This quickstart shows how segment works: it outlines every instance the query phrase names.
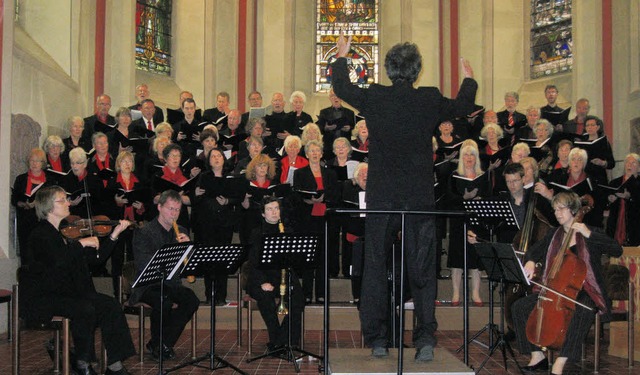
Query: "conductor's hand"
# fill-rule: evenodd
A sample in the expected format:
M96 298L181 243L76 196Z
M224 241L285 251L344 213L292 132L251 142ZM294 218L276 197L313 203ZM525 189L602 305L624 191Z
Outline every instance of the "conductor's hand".
M473 78L473 70L469 62L465 59L461 57L460 59L462 71L465 78Z
M341 34L338 39L336 45L338 51L337 55L338 59L340 57L346 57L348 54L351 48L350 43L351 45L352 36L345 37L345 36Z
M274 286L272 284L268 283L263 283L262 285L261 283L261 288L263 291L270 292L274 290Z
M189 242L190 240L189 236L187 234L183 233L179 233L178 237L177 238L178 242L182 243L183 242Z
M94 236L90 237L86 237L79 240L79 243L84 247L91 247L97 249L98 249L100 244L99 241L98 237Z
M535 262L531 261L529 261L524 265L523 269L524 267L525 276L526 276L528 280L530 280L534 277L535 273Z

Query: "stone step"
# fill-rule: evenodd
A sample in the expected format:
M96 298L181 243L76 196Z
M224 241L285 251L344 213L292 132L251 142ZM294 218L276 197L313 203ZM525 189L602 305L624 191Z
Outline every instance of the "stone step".
M351 280L346 278L332 278L330 281L330 294L332 303L344 303L353 301L351 289ZM452 285L450 279L438 279L438 289L437 300L444 302L450 302L452 293ZM97 277L93 279L97 289L101 293L112 295L112 287L111 278L105 277ZM191 288L203 302L205 298L204 278L197 278L195 283L182 282L186 287ZM227 291L227 300L231 301L237 299L237 276L229 276ZM481 283L480 292L481 297L485 304L489 302L489 282L483 278ZM498 299L498 293L494 292L494 297L497 302Z

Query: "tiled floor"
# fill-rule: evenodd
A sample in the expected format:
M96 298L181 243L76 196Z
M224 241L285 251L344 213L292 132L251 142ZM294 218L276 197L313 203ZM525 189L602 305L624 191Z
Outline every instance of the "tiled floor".
M261 374L276 375L295 374L293 363L274 358L267 358L250 363L246 363L247 356L245 347L239 349L236 345L236 335L234 330L217 330L216 335L216 354L250 374ZM50 332L30 331L23 331L21 335L21 374L52 374L53 365L45 351L44 344L51 336ZM606 354L606 343L603 342L600 374L640 374L640 363L634 369L628 370L625 359L610 356ZM331 331L329 345L333 348L358 348L360 341L359 331ZM484 367L483 374L519 374L512 361L508 362L508 372L502 366L502 354L498 350ZM439 331L438 336L440 349L455 352L462 342L462 331ZM149 374L157 374L158 365L149 358L143 363L139 363L136 356L124 362L131 373L136 375ZM190 358L190 342L188 328L175 349L179 359L165 363L165 370ZM11 346L3 335L0 339L0 374L11 374ZM320 354L322 345L322 331L307 331L305 336L306 350ZM592 349L590 345L587 360L583 363L567 366L565 374L592 374L593 363L592 358ZM230 374L234 372L230 369L211 370L188 366L173 373L178 374ZM470 347L470 364L477 367L486 358L487 350L473 343ZM317 374L320 362L305 358L300 362L301 374ZM198 356L208 352L209 333L205 330L198 330ZM254 335L254 355L260 354L267 340L266 331L258 331ZM525 364L526 359L518 354L518 362ZM413 349L407 349L405 354L413 356ZM132 329L132 337L136 337L137 331ZM463 359L463 353L458 353L458 358ZM487 336L479 338L486 342ZM608 331L604 335L608 338ZM406 338L410 340L409 333Z

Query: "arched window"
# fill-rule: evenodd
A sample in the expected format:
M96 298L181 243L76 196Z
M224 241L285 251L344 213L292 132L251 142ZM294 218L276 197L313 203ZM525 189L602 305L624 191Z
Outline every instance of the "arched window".
M531 75L532 79L571 71L573 62L572 19L571 15L572 9L572 0L531 0L531 27L530 31Z
M354 0L348 1L326 0L316 0L317 7L316 14L316 67L315 72L316 92L327 92L331 86L331 70L330 65L335 59L336 51L335 47L336 41L341 32L352 37L352 49L348 57L351 82L357 83L362 87L367 87L372 83L378 82L379 61L379 0Z
M136 48L135 54L136 62L136 68L142 70L165 75L170 75L171 71L171 24L172 0L137 0L136 7L136 24L135 22Z

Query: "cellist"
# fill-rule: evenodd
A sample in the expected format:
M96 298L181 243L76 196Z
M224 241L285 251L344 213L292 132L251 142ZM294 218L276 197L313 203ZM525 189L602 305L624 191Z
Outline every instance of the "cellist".
M622 253L622 247L598 228L589 226L574 220L581 207L580 197L572 192L562 192L553 197L552 204L555 216L560 226L546 235L544 239L535 243L525 255L524 263L525 274L529 279L533 278L537 263L541 263L542 282L546 283L549 270L555 257L561 249L566 233L573 233L568 242L569 250L575 254L585 263L587 271L584 283L576 298L578 302L597 309L604 322L608 321L610 301L606 293L601 260L603 253L618 258ZM517 340L521 353L531 355L529 363L522 369L527 372L548 371L549 364L542 350L529 342L526 333L527 321L538 300L538 293L534 293L516 301L511 308ZM576 361L580 359L581 347L595 318L594 312L575 305L575 310L566 331L566 337L552 368L552 374L561 374L567 361Z

